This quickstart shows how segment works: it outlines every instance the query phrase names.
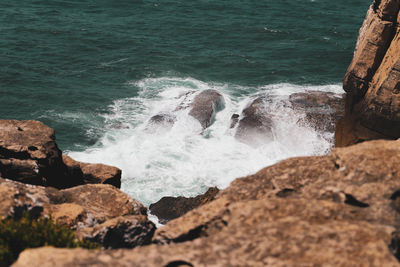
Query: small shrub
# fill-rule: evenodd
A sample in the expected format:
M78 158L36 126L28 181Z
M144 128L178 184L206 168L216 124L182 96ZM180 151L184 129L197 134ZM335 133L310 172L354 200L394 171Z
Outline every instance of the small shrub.
M28 214L24 214L21 218L8 218L0 221L0 266L7 266L13 263L17 259L19 254L26 248L33 248L45 246L51 246L63 248L73 248L80 247L92 249L100 247L99 245L86 240L80 241L76 240L73 231L68 228L68 227L57 224L50 219L43 218L33 219Z

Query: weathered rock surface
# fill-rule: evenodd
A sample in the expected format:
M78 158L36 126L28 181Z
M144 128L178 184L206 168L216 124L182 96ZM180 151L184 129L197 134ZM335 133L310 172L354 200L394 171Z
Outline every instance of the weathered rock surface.
M383 138L388 139L395 139L400 137L400 41L399 14L400 0L375 0L369 10L360 31L354 57L346 73L343 86L346 92L346 111L345 116L338 124L336 131L336 142L338 146L345 146L367 140Z
M300 123L306 123L311 126L317 130L325 132L334 132L337 120L343 116L345 107L344 100L343 96L335 93L318 91L307 91L303 93L294 93L289 96L289 100L292 106L296 111L300 111L306 113L305 119Z
M252 145L256 145L260 143L264 143L272 140L273 138L272 130L273 124L270 113L268 105L269 100L268 97L263 95L258 97L249 104L242 112L242 118L239 120L235 135L235 138L242 142Z
M327 156L295 158L286 160L264 169L253 175L235 180L226 190L220 191L215 200L199 207L172 221L157 230L153 240L158 244L127 250L105 251L94 251L45 248L24 251L14 266L23 266L28 263L32 266L49 266L57 262L69 265L82 266L89 263L95 266L119 265L124 266L206 266L355 266L400 266L395 256L400 257L399 248L398 228L400 217L400 168L398 164L400 157L400 141L371 141L349 147L335 149Z
M125 247L132 247L149 243L154 232L155 227L153 223L149 222L146 215L147 209L142 204L110 185L84 185L62 190L58 190L54 188L29 185L0 178L0 200L2 204L0 210L0 217L19 216L25 211L35 216L50 216L61 224L65 225L76 231L78 236L102 242L105 247ZM116 242L115 240L116 236L121 236L124 238Z
M225 103L222 95L216 90L208 89L208 90L201 91L198 95L197 94L190 105L191 110L189 111L189 115L193 117L199 121L203 129L204 129L210 126L214 118L216 113L223 108Z
M205 204L213 200L219 191L218 187L213 187L208 189L205 193L192 198L180 197L164 197L157 202L149 206L149 209L152 214L158 217L160 223L165 224L169 221L179 217L191 210L195 208Z
M113 185L119 189L121 185L121 175L122 171L118 168L102 164L95 164L79 162L66 155L61 156L71 176L78 177L78 179L82 180L84 184L109 184Z
M54 130L37 121L0 120L0 173L2 177L11 179L26 183L33 184L51 186L59 188L64 188L80 183L72 178L66 176L67 171L61 157L61 152L56 145Z
M121 171L117 168L101 164L93 164L78 162L65 155L63 156L55 141L55 137L54 130L38 121L0 120L0 173L1 177L29 184L46 186L50 186L61 189L89 183L108 183L120 188Z

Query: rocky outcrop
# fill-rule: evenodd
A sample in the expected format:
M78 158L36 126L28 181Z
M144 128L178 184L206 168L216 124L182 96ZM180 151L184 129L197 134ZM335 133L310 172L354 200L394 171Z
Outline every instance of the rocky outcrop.
M66 177L67 169L61 158L61 152L56 145L54 130L37 121L0 120L0 172L1 176L7 178L31 184L51 186L59 188L64 188L81 183L73 177Z
M400 157L400 141L372 141L348 147L335 149L329 155L314 157L292 158L266 168L253 175L235 180L228 188L220 192L213 201L199 207L172 221L157 230L153 240L156 244L129 250L105 251L89 251L81 249L68 250L64 249L44 248L26 251L21 254L15 266L49 266L61 261L66 265L80 265L91 264L97 266L119 265L148 266L318 266L322 265L343 266L367 265L380 266L399 266L396 257L400 257L398 231L399 220L400 172L398 161Z
M174 116L175 115L162 113L163 114L158 114L151 117L147 126L146 129L149 132L155 132L161 129L163 129L167 130L173 127L174 124L176 120L176 117Z
M28 212L35 217L42 216L50 216L59 223L67 226L76 231L77 236L97 241L102 243L104 247L132 247L149 243L156 227L148 221L146 215L147 209L142 204L110 185L84 185L62 190L58 190L54 188L28 185L0 178L0 200L2 204L0 210L0 217L19 217L24 212ZM116 236L121 236L125 238L115 242Z
M149 206L149 209L152 214L158 217L158 219L161 224L165 224L169 221L177 218L192 210L213 200L219 191L218 187L213 187L208 189L205 193L192 198L180 197L164 197L157 202Z
M70 157L64 154L62 157L70 175L79 179L83 181L84 184L110 184L118 188L122 187L121 186L121 175L122 171L118 168L102 164L95 164L79 162L74 160Z
M336 94L331 92L313 91L308 91L300 93L295 93L290 95L289 98L292 108L298 112L305 112L305 117L300 123L309 125L313 128L319 131L326 132L334 132L336 123L344 114L344 107L345 109L344 99L342 95Z
M54 130L38 121L0 120L0 173L1 177L29 184L46 186L50 186L61 189L89 183L108 183L120 188L121 170L117 168L101 164L93 164L78 162L65 155L63 156L55 141L55 135Z
M193 117L199 121L203 129L204 129L210 126L214 118L216 113L223 108L225 103L222 95L216 90L209 89L207 90L201 91L198 95L197 94L190 105L189 115Z
M353 60L346 73L343 86L346 92L346 110L345 117L338 123L336 131L336 146L344 146L368 140L381 138L388 139L400 138L400 30L399 26L400 18L399 14L400 0L375 0L369 10L360 31Z
M253 145L261 144L273 140L273 136L272 131L273 123L271 118L270 111L268 105L269 100L268 96L262 95L253 100L242 112L241 119L239 120L235 135L235 138L242 142Z

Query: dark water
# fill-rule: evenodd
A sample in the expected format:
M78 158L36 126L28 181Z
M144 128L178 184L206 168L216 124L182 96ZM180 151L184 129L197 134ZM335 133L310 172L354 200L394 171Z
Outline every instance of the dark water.
M248 0L213 1L209 0L186 1L168 0L163 1L137 0L106 1L102 0L27 0L21 1L1 0L0 8L0 118L38 119L56 129L58 142L62 149L83 149L95 143L104 133L104 115L110 112L110 105L116 100L135 96L140 92L135 82L148 78L177 77L190 77L199 81L221 83L245 88L231 93L239 95L259 86L278 83L321 85L340 83L347 66L351 59L358 31L371 0L344 1L318 0L311 1L301 0L262 1Z

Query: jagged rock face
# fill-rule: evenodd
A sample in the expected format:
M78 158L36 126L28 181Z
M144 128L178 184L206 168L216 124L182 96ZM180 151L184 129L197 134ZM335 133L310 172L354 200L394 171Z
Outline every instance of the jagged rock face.
M149 243L154 232L155 228L154 224L147 220L146 214L147 210L142 204L110 185L83 185L64 190L60 190L50 187L43 187L24 184L0 178L0 200L2 204L0 210L0 217L20 216L25 210L35 217L42 216L50 216L59 223L67 226L76 231L77 236L101 242L104 247L132 247ZM119 243L115 241L115 236L121 236L126 239L121 239Z
M398 162L400 155L400 141L372 141L348 147L335 149L327 156L293 158L264 169L253 175L235 180L228 188L220 192L214 200L191 211L156 230L153 240L156 244L130 250L104 251L89 251L81 249L70 250L66 249L44 248L24 251L14 266L49 266L58 262L68 265L80 265L91 264L95 266L121 265L140 266L205 266L321 266L325 265L338 266L399 266L396 256L400 257L398 249L399 237L397 230L399 223L400 169Z
M338 124L336 132L336 142L338 146L344 146L368 140L381 138L390 139L400 138L400 29L398 25L400 18L399 14L400 0L375 0L371 6L359 34L354 57L346 73L344 81L344 88L347 93L346 100L346 115Z
M113 185L119 189L121 185L121 177L122 171L118 168L102 164L95 164L79 162L74 160L68 156L64 155L62 157L64 162L66 165L70 175L74 177L78 177L82 180L84 184L109 184Z
M119 188L121 184L121 170L115 167L99 164L93 164L78 162L65 155L63 156L55 141L55 137L54 130L38 121L0 120L0 176L28 184L50 186L61 189L89 183L106 183L111 184Z
M195 208L205 204L213 200L219 191L218 187L213 187L208 189L205 193L192 198L180 197L164 197L157 202L149 206L149 209L152 214L158 217L158 219L161 224L165 224L169 221L177 218L181 216L191 210Z
M209 89L207 90L201 91L198 95L197 94L190 105L191 110L189 111L189 115L193 117L199 121L203 129L204 129L210 126L214 118L216 113L223 108L225 103L223 96L216 90Z
M67 171L65 166L61 158L61 152L58 148L55 139L54 130L48 127L42 123L37 121L0 120L0 173L3 177L31 184L54 186L60 188L68 187L79 182L72 179L67 179L66 175Z

